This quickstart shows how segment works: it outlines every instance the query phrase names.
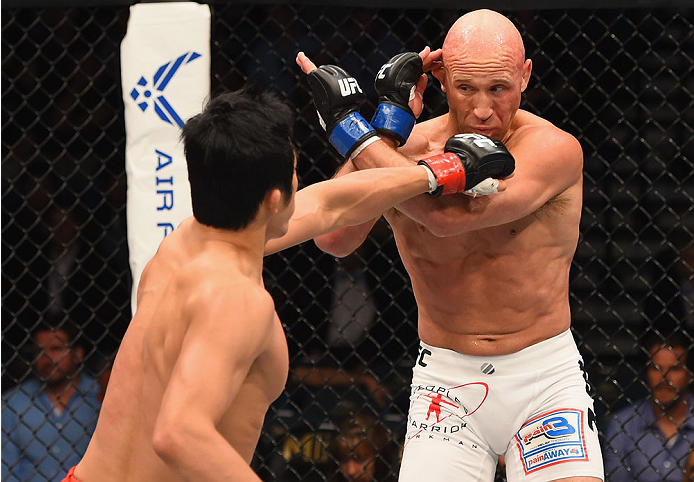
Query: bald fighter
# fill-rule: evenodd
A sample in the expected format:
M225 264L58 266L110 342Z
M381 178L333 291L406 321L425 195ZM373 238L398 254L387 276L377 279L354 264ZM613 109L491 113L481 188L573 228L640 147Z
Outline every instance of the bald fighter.
M182 134L191 188L193 216L184 220L175 231L166 237L144 271L138 290L138 307L116 357L95 432L83 459L70 471L66 481L100 482L147 481L151 482L192 481L260 481L249 466L268 407L283 391L288 373L288 351L283 329L262 279L262 256L338 228L364 222L414 194L461 191L460 180L464 167L461 161L365 171L312 185L296 193L295 152L291 139L292 111L273 95L241 91L219 96L185 124Z
M582 149L576 138L545 120L520 108L521 95L530 80L532 62L526 58L521 35L511 21L496 12L481 9L460 17L449 30L441 50L397 55L380 70L375 83L380 103L371 123L378 136L399 148L397 156L383 141L366 147L357 158L347 160L337 176L359 169L412 165L413 160L447 154L452 136L462 137L477 160L493 155L501 142L515 158L515 170L500 193L494 186L481 192L443 197L418 196L401 203L383 214L392 227L401 258L410 276L418 307L419 353L414 369L400 481L439 480L492 481L498 456L505 455L508 481L595 481L604 479L592 398L588 395L580 356L570 330L569 271L578 240L582 198ZM448 113L414 126L415 111L407 107L409 98L422 90L422 71L430 69L448 98ZM319 247L335 256L346 256L362 243L376 220L315 238ZM442 404L439 421L426 420L432 398L440 395L451 404ZM320 97L311 81L316 66L301 52L296 61L309 76L314 97Z

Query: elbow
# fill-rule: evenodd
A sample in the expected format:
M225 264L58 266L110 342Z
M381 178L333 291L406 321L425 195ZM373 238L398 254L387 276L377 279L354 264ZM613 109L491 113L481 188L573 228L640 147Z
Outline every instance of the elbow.
M157 456L169 466L171 466L177 461L181 460L182 453L186 450L185 437L175 423L158 421L156 424L154 432L152 436L152 447Z
M353 252L356 248L345 243L344 238L338 230L334 232L328 233L314 238L314 241L317 247L322 251L333 256L341 258L347 256Z

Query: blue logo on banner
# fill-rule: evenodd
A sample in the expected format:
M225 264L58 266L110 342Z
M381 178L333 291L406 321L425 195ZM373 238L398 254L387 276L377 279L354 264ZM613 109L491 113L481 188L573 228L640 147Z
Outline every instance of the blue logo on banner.
M169 124L176 124L180 127L184 126L184 122L164 96L161 94L174 76L182 66L202 56L194 51L189 51L172 61L170 61L159 67L153 77L151 87L145 77L141 77L137 83L138 87L133 88L130 95L144 113L149 106L150 101L153 103L155 112L161 119Z

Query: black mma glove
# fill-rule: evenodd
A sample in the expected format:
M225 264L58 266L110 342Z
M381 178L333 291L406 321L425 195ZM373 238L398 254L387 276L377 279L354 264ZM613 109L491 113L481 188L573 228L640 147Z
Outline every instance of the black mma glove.
M501 142L479 134L457 134L448 139L444 147L444 153L421 160L417 163L427 166L432 171L438 182L438 189L430 194L435 196L469 190L488 178L503 178L511 175L515 169L515 159Z
M397 140L401 146L406 142L415 124L415 116L408 104L414 94L414 90L419 79L423 73L423 63L421 58L417 53L407 52L396 55L380 68L375 80L375 88L379 96L379 105L371 121L371 125L377 130Z
M312 93L313 101L318 113L320 123L326 131L329 141L342 156L346 158L360 145L378 134L374 129L358 112L358 104L364 100L363 92L355 79L345 72L342 68L332 65L324 65L314 70L308 74L308 80Z

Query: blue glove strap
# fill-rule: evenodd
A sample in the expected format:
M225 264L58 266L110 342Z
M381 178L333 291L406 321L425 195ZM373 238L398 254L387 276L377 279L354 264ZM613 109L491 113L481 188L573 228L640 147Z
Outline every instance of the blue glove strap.
M377 133L374 129L358 112L352 112L337 124L330 134L329 141L342 156L346 158L350 155L353 150L364 141Z
M380 103L370 123L374 128L394 137L403 145L409 136L415 124L415 117L410 113L392 104Z

